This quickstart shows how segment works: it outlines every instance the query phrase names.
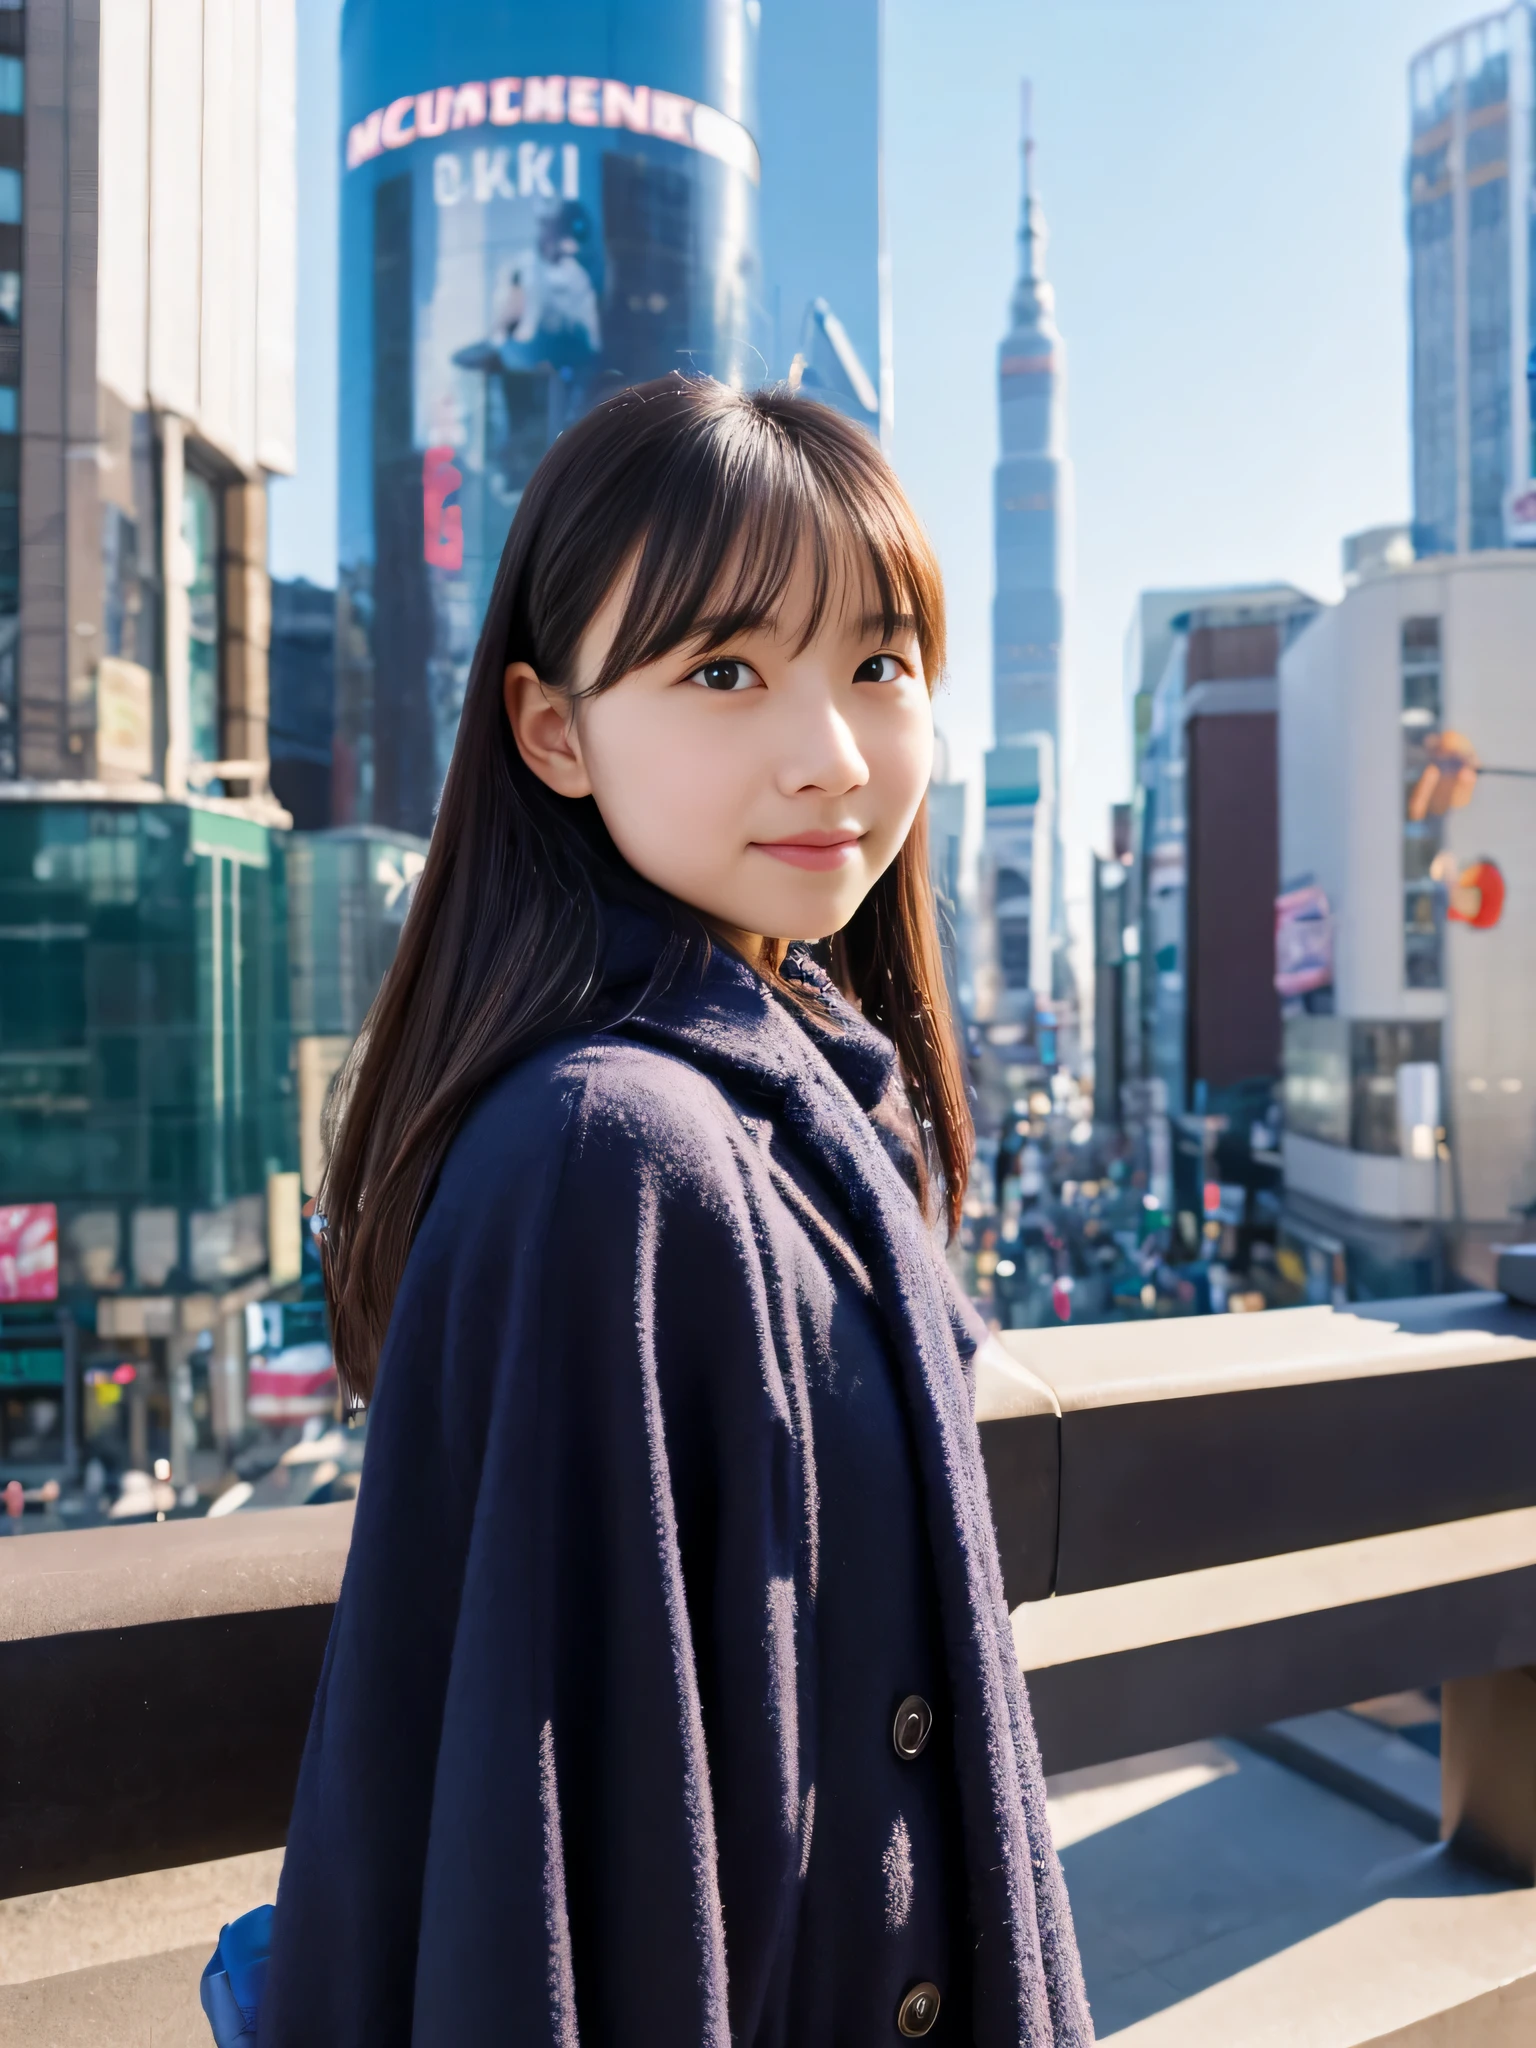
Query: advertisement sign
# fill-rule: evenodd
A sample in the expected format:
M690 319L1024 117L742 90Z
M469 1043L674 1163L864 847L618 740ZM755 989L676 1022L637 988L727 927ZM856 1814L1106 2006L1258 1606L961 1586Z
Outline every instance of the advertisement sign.
M1333 921L1328 895L1316 885L1308 885L1280 894L1275 906L1275 969L1274 984L1281 997L1296 997L1331 986L1334 978Z
M312 1342L272 1354L252 1356L248 1366L247 1412L252 1419L270 1424L299 1422L333 1415L337 1399L337 1381L329 1345Z
M1491 929L1499 925L1506 898L1506 886L1502 871L1495 861L1484 858L1462 867L1447 890L1447 914L1449 918L1481 930Z
M0 1303L49 1302L58 1298L58 1227L56 1206L49 1202L0 1207Z
M269 1425L287 1424L331 1416L337 1407L338 1385L331 1348L325 1337L324 1309L320 1304L265 1301L247 1304L245 1312L248 1361L246 1411L252 1419Z

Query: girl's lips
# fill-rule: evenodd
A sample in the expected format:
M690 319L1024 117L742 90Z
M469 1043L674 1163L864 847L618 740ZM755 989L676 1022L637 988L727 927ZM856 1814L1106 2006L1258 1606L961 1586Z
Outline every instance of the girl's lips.
M757 849L792 866L814 871L833 871L850 862L859 846L861 834L807 833L796 838L773 842L754 842Z

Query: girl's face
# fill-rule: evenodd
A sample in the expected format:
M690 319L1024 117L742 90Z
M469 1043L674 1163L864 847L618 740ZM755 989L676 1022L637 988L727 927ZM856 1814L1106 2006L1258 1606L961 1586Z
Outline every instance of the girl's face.
M592 796L619 851L642 876L703 914L722 935L752 954L767 940L820 940L844 926L905 841L930 779L933 743L931 706L916 633L910 620L883 636L878 606L869 611L857 579L844 578L845 602L830 604L815 637L800 645L812 598L810 569L796 567L775 625L717 644L694 644L627 674L598 696L569 699L545 687L526 662L506 669L504 699L514 735L527 765L562 796ZM611 593L580 644L576 692L597 676L623 613L628 584Z

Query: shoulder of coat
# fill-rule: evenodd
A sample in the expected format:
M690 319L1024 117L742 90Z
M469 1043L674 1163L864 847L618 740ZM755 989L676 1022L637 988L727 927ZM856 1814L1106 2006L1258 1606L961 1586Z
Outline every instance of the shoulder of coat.
M617 1143L629 1141L672 1158L705 1142L712 1148L728 1135L755 1143L752 1127L718 1081L679 1053L621 1038L599 1037L573 1046L552 1078L570 1093L573 1127L585 1144L600 1138Z
M752 1123L712 1077L681 1055L614 1035L590 1034L549 1043L518 1063L484 1092L466 1125L462 1140L472 1150L493 1149L501 1161L528 1167L557 1155L618 1158L630 1153L640 1169L659 1161L686 1175L690 1166L718 1175L726 1155L758 1147Z

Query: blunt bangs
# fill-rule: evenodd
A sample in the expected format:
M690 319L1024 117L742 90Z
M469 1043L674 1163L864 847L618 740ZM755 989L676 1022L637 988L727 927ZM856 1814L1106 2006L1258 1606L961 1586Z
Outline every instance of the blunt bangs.
M885 638L906 626L916 633L930 690L944 671L945 624L942 580L930 544L883 456L862 430L828 407L773 392L746 395L715 385L702 403L695 384L691 430L676 438L647 495L642 528L633 536L622 573L632 573L632 588L615 638L586 694L597 694L630 672L684 646L719 646L744 633L781 626L784 597L798 566L809 565L811 603L799 625L798 648L803 650L829 619L849 608L878 621Z

